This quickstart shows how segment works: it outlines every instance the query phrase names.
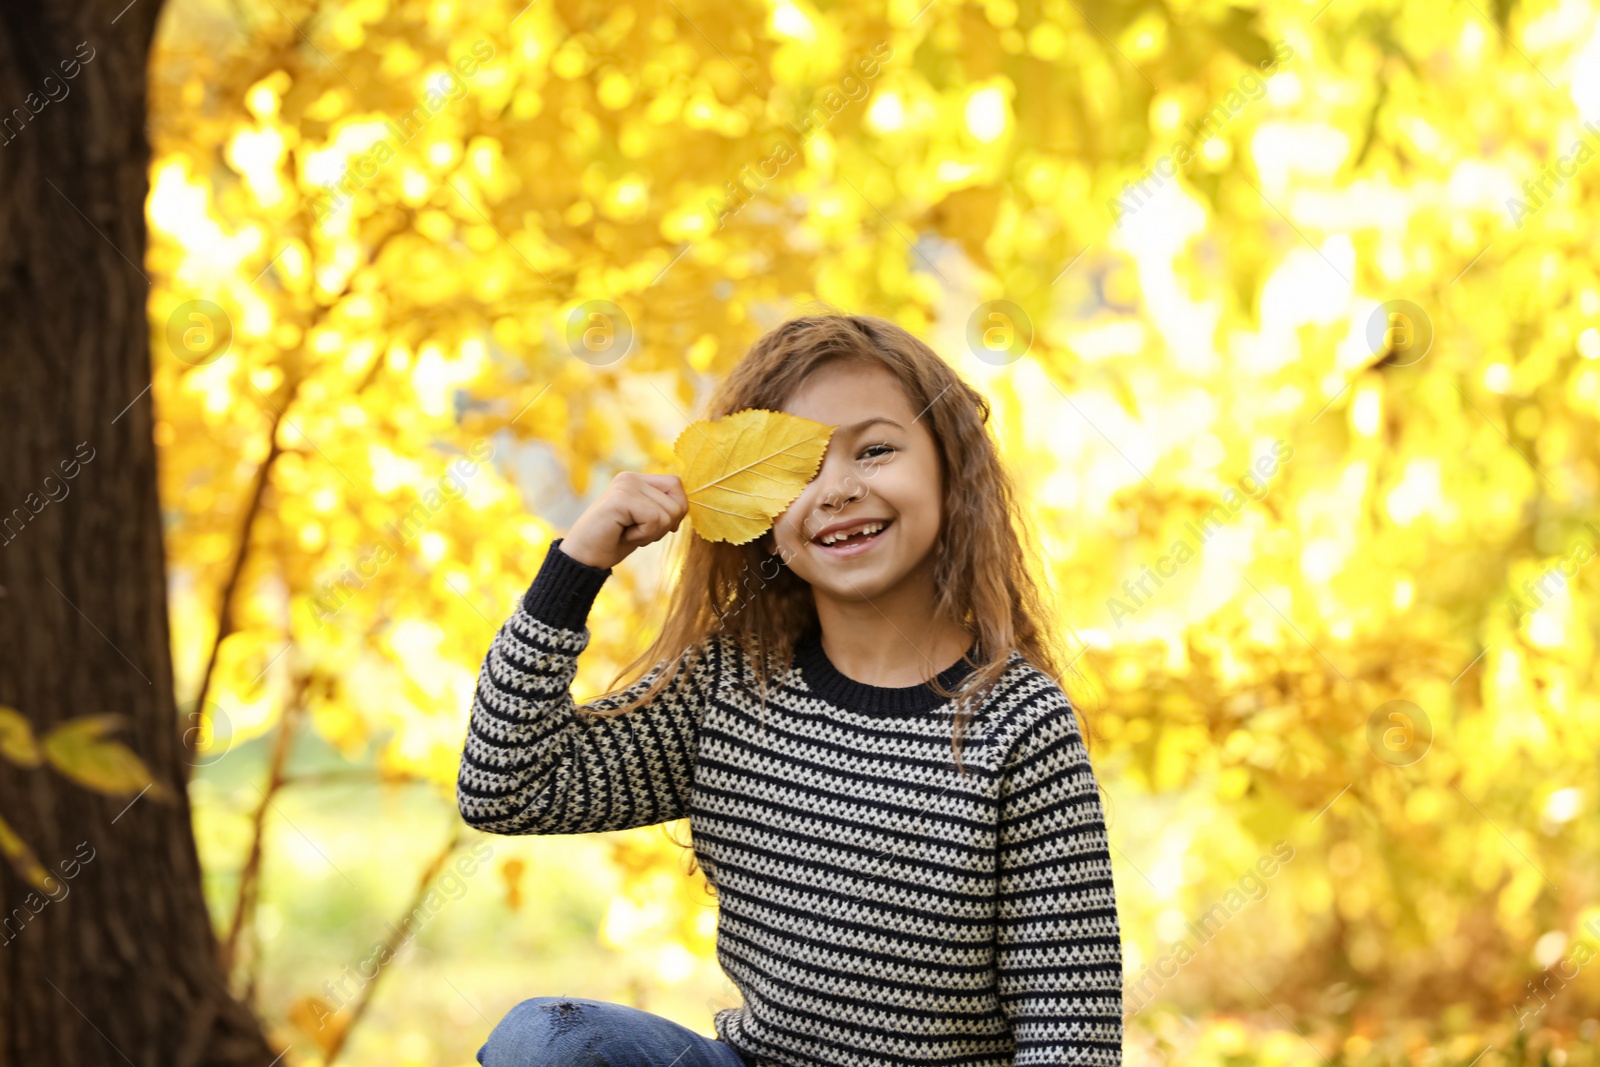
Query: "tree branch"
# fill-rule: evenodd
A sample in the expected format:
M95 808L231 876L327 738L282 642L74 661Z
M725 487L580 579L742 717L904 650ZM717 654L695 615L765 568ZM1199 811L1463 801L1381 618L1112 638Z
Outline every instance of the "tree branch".
M383 972L381 967L362 988L353 1008L349 1022L335 1034L324 1061L324 1067L332 1067L353 1030L362 1018ZM421 876L414 896L403 915L411 915L421 906L431 883L441 868L460 843L464 824L458 818L454 823L451 836L442 850L437 854ZM390 923L390 931L384 942L385 952L379 952L379 958L393 957L401 940L410 934L403 934L404 923Z
M233 603L248 555L254 525L262 510L262 504L273 466L282 453L278 440L278 431L293 403L299 388L305 379L303 375L294 378L280 407L276 407L269 435L269 452L259 467L241 526L239 547L219 598L216 635L211 648L195 701L194 712L204 717L205 704L210 692L222 644L233 632ZM369 266L374 265L383 252L397 236L409 230L409 225L402 225L389 233L375 245L369 258ZM380 353L358 391L365 391L385 363ZM330 308L323 308L305 334L309 335L326 316ZM344 291L348 292L353 272Z
M262 854L262 834L265 816L274 795L283 786L285 779L283 772L291 744L296 715L303 710L303 699L311 680L308 675L302 678L294 698L285 709L279 724L277 735L269 762L268 777L262 800L253 817L250 849L241 872L239 889L228 933L221 947L221 961L225 974L231 975L238 941L242 928L253 910L257 898Z
M284 405L274 416L269 433L269 451L257 470L250 498L242 521L239 546L228 576L223 585L219 599L217 631L200 684L194 707L195 713L203 717L222 643L232 632L232 613L234 597L247 559L254 525L261 511L266 488L270 481L271 469L282 451L278 443L278 431L297 386L292 387ZM185 731L185 745L190 733Z

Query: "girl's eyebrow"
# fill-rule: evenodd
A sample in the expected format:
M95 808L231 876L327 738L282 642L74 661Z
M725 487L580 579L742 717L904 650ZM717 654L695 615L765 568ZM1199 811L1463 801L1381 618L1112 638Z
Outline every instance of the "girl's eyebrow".
M876 423L886 423L902 430L906 429L902 425L894 420L881 416L874 416L849 425L837 427L839 432L846 435L854 434Z

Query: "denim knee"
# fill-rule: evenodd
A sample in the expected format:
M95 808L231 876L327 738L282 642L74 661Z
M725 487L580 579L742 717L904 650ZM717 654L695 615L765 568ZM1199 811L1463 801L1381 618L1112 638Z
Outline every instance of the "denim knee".
M597 1040L592 1040L598 1019L596 1012L604 1007L603 1003L582 998L553 996L539 996L522 1001L511 1009L489 1035L475 1058L484 1067L606 1067L607 1062Z

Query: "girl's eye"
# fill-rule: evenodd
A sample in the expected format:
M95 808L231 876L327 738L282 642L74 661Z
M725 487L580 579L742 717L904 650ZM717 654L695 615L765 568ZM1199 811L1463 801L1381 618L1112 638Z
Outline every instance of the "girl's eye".
M886 453L892 453L896 450L891 446L884 444L875 444L862 451L862 455L866 456L876 449L882 449Z

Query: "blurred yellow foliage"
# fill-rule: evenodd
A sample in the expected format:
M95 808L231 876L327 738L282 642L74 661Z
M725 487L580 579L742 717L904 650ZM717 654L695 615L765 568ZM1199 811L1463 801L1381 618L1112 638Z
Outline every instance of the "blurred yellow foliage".
M151 77L150 310L178 692L194 694L225 619L210 695L233 718L237 745L273 730L301 684L315 734L339 758L428 781L447 810L477 666L544 549L615 471L663 464L706 391L762 331L811 298L892 318L926 338L994 401L994 428L1032 501L1047 565L1095 688L1083 695L1108 808L1130 984L1280 838L1298 852L1268 892L1130 1021L1129 1050L1233 1063L1248 1044L1274 1063L1309 1051L1255 1036L1296 1013L1323 1018L1348 1056L1379 1056L1381 1019L1433 1017L1450 1005L1501 1020L1554 957L1532 946L1576 936L1600 851L1593 755L1600 745L1593 507L1600 484L1600 311L1592 168L1573 170L1600 114L1600 15L1591 3L1139 5L898 0L848 11L790 2L738 10L647 4L389 4L333 8L169 5ZM669 841L632 835L610 853L625 886L598 919L644 989L670 990L711 954L706 902ZM621 571L601 595L579 689L596 692L655 623L658 580ZM1541 1022L1595 1011L1593 988L1562 991ZM538 923L507 864L507 901L518 923ZM1220 1015L1190 1035L1188 1016L1259 1011L1250 1026Z

